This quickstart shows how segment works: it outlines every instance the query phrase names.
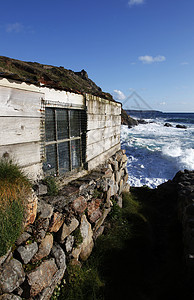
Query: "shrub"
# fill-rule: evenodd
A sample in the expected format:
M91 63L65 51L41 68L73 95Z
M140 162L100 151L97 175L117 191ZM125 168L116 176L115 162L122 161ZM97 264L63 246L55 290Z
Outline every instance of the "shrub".
M55 178L51 176L47 176L43 181L47 186L48 190L48 195L51 196L56 196L58 193L58 188Z
M30 182L27 178L22 172L17 165L13 163L9 160L0 160L0 235L1 239L0 246L0 256L5 255L8 250L14 243L21 233L23 228L25 212L25 202L26 196L31 192L31 186Z

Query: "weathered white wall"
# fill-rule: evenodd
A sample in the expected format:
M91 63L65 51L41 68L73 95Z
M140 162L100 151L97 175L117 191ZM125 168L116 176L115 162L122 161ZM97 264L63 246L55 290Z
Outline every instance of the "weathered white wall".
M5 155L14 161L34 180L41 178L43 174L42 171L42 163L44 151L43 152L44 144L41 136L44 123L44 114L42 100L48 105L54 106L75 107L84 105L84 97L81 95L64 91L60 91L44 87L40 87L22 82L18 82L0 77L0 158Z
M43 87L39 87L31 84L17 82L0 77L0 158L6 154L23 168L31 178L35 180L42 177L42 164L44 152L44 142L42 138L42 132L44 135L44 105L53 106L79 108L87 106L87 123L86 160L89 170L104 162L110 156L120 149L120 135L121 113L121 105L118 103L87 94L85 98L83 95Z
M113 154L120 149L120 138L121 116L121 104L94 96L86 94L86 103L88 120L87 129L87 141L86 160L88 164L88 168L89 170L102 163L109 157Z

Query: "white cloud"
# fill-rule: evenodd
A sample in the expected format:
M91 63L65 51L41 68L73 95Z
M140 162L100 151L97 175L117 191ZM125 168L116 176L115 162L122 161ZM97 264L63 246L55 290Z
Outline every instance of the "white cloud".
M115 99L121 101L126 99L126 97L122 91L118 90L115 89L113 95Z
M131 0L128 2L129 6L130 6L143 4L145 1L146 0Z
M142 63L146 64L150 64L156 62L162 62L166 60L165 56L160 55L153 57L154 56L144 55L146 56L142 56L138 57L138 61L139 59Z
M21 23L17 22L15 23L11 23L7 24L5 30L7 31L5 32L12 33L19 33L23 31L24 29L24 27Z
M180 64L184 66L185 65L189 65L189 63L187 62L183 62Z
M165 101L158 103L162 106L165 106L166 104L166 102Z

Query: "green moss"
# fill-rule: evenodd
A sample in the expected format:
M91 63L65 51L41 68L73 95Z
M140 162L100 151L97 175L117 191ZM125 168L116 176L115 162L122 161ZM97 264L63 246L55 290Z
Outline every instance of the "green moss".
M73 236L74 234L74 246L77 247L83 242L83 238L81 234L80 228L78 228L74 231Z

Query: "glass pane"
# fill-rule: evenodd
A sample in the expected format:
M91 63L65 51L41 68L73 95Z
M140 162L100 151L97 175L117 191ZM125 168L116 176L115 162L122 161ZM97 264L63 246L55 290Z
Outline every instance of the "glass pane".
M80 143L80 139L76 140L71 141L71 155L72 165L72 169L73 169L77 168L81 166L81 154Z
M57 118L57 139L62 140L60 139L65 139L69 137L68 128L68 114L67 110L63 109L58 109L56 110Z
M66 172L70 170L69 159L69 142L65 142L63 143L59 143L58 146L59 163L59 173L61 174Z
M54 141L55 139L55 117L54 110L49 108L46 108L45 111L45 129L46 141Z
M70 110L70 135L71 137L75 137L80 136L81 123L80 120L80 111L78 110Z
M50 145L46 146L46 161L43 166L43 170L48 173L52 174L56 174L57 167L56 156L56 145L54 144L52 145Z

